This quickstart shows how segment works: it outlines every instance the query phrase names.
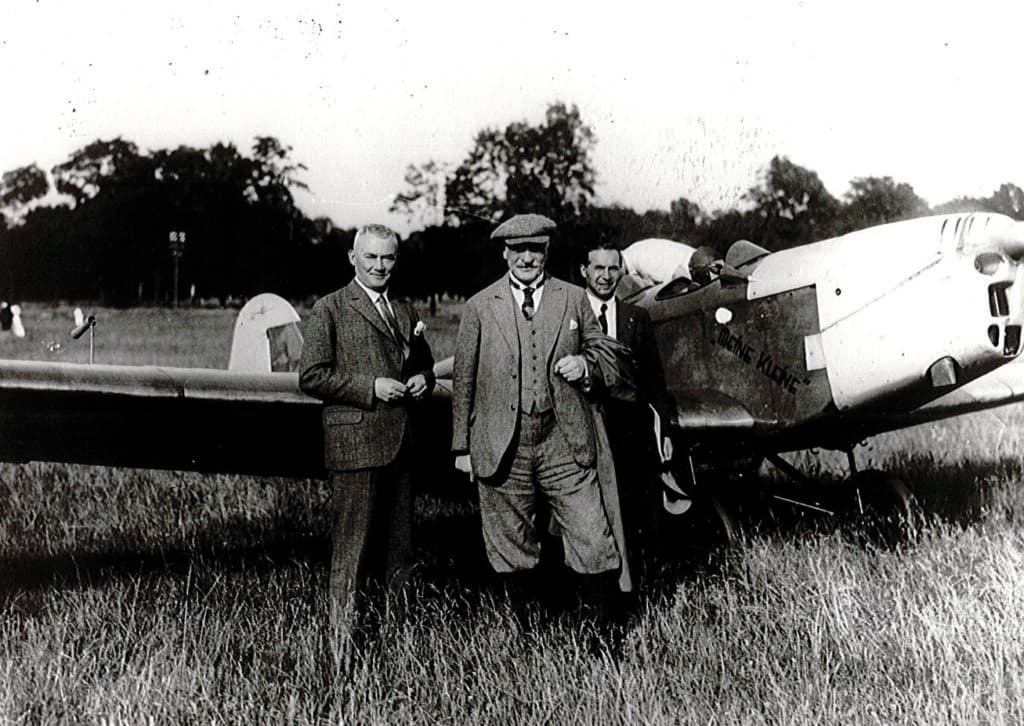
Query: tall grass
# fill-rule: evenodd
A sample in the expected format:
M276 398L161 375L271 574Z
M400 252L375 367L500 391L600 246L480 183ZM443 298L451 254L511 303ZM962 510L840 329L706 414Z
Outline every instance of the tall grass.
M327 493L323 482L32 464L0 467L0 723L178 724L327 723L491 724L901 724L1024 723L1024 637L1016 615L1024 610L1024 538L1016 523L1021 512L1020 413L1007 410L878 437L860 455L864 464L895 470L908 479L933 516L920 537L887 549L864 544L828 527L755 529L740 549L687 560L668 572L669 587L641 601L619 656L589 652L587 626L570 616L539 620L526 631L488 584L472 497L421 495L417 504L417 569L405 617L383 615L380 635L346 682L337 680L326 654ZM223 366L228 349L183 351L164 341L154 345L179 357L132 360L138 339L187 329L195 342L229 336L230 313L109 312L107 355L118 356L117 336L124 334L128 362ZM451 317L428 320L428 335L454 336ZM824 457L822 476L838 476L841 460Z

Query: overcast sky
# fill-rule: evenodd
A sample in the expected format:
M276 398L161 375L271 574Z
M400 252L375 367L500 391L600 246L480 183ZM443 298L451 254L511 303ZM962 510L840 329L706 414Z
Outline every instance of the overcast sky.
M932 205L960 195L987 195L1005 180L1024 185L1019 3L907 3L879 0L840 3L790 0L608 3L525 0L500 3L454 0L228 1L6 0L0 32L0 172L31 163L50 168L90 141L121 136L145 150L230 141L247 154L254 135L276 135L306 166L311 194L299 193L298 204L312 216L326 215L343 227L379 220L406 228L386 211L409 162L462 160L478 130L524 119L537 124L551 101L575 103L595 135L599 202L666 210L670 201L684 195L708 210L732 206L775 154L818 172L832 193L841 197L852 177L888 175L909 183Z

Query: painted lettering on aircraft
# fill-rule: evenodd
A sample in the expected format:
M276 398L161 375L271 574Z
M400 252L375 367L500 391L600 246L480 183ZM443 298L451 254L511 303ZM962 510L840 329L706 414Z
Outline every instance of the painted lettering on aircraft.
M721 346L747 363L751 363L754 349L751 345L745 342L741 336L733 335L726 326L720 325L718 328L717 338L716 342Z
M797 394L797 384L809 385L809 379L801 379L787 367L777 362L769 351L759 351L751 344L746 341L743 336L732 333L726 325L717 325L713 337L715 343L749 365L753 362L754 368L783 389L792 394Z
M787 368L778 364L773 361L771 354L764 352L760 352L756 365L756 369L760 371L773 381L789 392L795 394L797 389L795 387L798 380Z

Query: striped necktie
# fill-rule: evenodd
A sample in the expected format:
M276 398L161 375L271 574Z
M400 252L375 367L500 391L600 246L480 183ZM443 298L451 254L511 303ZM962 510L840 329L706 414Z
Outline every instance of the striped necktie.
M515 280L511 281L512 287L522 292L524 297L521 309L526 320L531 320L536 311L536 307L533 295L544 283L543 277L536 286L527 286Z
M524 297L522 307L522 311L524 316L527 320L531 320L535 312L535 306L533 298L533 288L529 286L521 287Z
M397 344L402 347L404 352L406 345L399 331L399 325L384 295L380 294L377 298L377 306L390 331L392 336Z

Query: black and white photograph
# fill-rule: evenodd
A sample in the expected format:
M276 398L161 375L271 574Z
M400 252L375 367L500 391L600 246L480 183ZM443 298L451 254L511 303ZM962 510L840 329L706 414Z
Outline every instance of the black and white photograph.
M1024 361L1024 162L1018 52L1024 12L1008 3L776 0L697 3L468 2L11 0L0 30L0 725L654 724L1011 724L1024 722Z

